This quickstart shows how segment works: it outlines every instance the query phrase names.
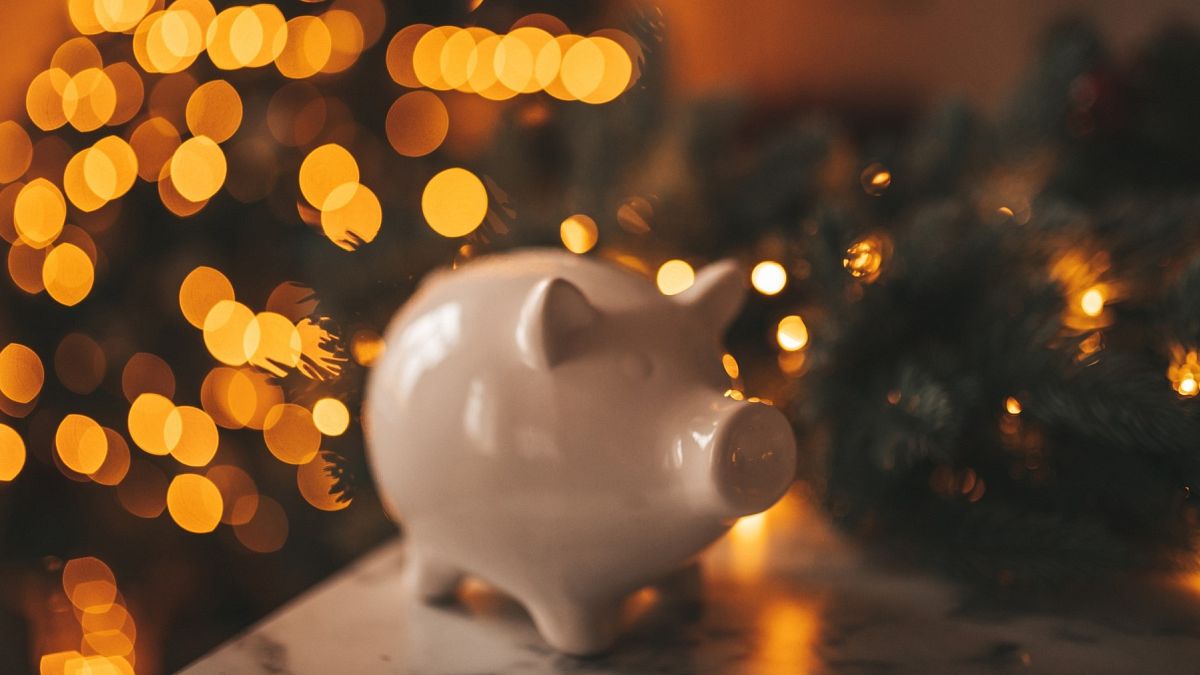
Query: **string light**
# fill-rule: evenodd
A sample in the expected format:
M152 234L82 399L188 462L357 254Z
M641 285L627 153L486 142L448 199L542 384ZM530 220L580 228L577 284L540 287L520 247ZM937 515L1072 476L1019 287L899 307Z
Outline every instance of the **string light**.
M780 320L777 326L776 337L779 345L785 352L798 352L807 346L809 338L808 328L800 316L796 315L789 315Z
M879 163L873 163L864 168L860 175L860 182L865 192L870 195L878 197L882 195L892 183L892 174L886 167Z
M759 263L751 270L751 282L755 290L765 295L775 295L782 291L787 282L787 274L782 265L776 261L767 260Z
M1200 353L1195 349L1187 349L1175 344L1171 349L1172 353L1171 363L1167 371L1167 376L1174 391L1183 398L1191 398L1200 393Z
M1005 399L1005 408L1008 414L1013 415L1019 415L1022 411L1022 407L1019 401L1014 397L1010 396Z
M879 278L879 274L883 267L884 256L889 247L888 240L882 235L874 234L862 238L852 244L846 250L846 255L842 259L842 265L851 276L869 283Z
M596 245L598 238L598 229L594 220L589 216L582 214L575 214L564 219L560 226L560 237L565 247L570 251L577 254L583 254L589 251Z
M677 259L665 261L659 268L656 275L656 282L659 290L662 294L670 296L679 294L691 287L695 280L695 272L691 265L685 261Z

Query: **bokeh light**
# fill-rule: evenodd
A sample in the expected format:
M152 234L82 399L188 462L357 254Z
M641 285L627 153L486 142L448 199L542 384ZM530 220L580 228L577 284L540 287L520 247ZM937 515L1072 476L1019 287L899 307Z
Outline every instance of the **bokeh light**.
M206 136L216 143L223 143L235 133L241 124L243 113L243 107L241 99L235 88L225 80L218 79L203 84L194 91L188 101L185 114L188 128L194 136Z
M173 521L180 527L189 532L201 534L212 532L220 522L224 506L220 491L212 481L200 474L185 473L175 476L167 489L166 500L167 509Z
M892 183L892 174L886 167L879 163L872 163L862 170L860 177L860 182L865 192L870 195L877 197L883 194Z
M449 116L445 106L435 93L424 91L414 91L403 95L396 100L388 111L386 122L386 133L390 144L401 155L409 157L418 157L426 155L437 149L445 139L449 128Z
M324 436L339 436L345 432L350 422L349 410L342 401L332 398L322 398L313 405L312 413L313 423Z
M695 272L692 266L685 261L677 259L665 261L659 268L656 275L656 283L661 293L669 296L679 294L691 287L695 280Z
M582 214L575 214L563 220L560 226L560 237L565 247L570 251L577 254L586 253L596 245L598 238L598 229L594 220L589 216Z
M220 300L208 311L203 324L204 342L210 353L217 360L228 365L238 366L246 363L251 356L247 354L245 338L248 328L255 318L254 314L247 306L232 300Z
M181 284L179 292L179 306L184 317L191 325L199 329L203 329L205 320L211 310L220 301L234 301L235 294L233 286L226 276L217 269L206 266L198 266L188 273Z
M169 364L157 355L145 352L137 352L130 357L122 370L121 383L122 392L127 400L131 403L144 393L154 393L169 399L174 397L176 386L175 376Z
M178 415L181 430L178 442L171 450L171 456L182 464L192 467L204 467L212 460L218 450L219 436L217 428L211 417L201 409L190 406L178 406L173 413Z
M72 605L86 613L99 613L107 611L113 604L117 597L117 589L115 577L107 564L97 558L89 556L67 560L62 569L62 588Z
M34 248L44 248L53 242L62 231L66 217L66 204L62 192L51 182L41 177L27 183L17 196L12 217L16 232L24 244Z
M182 421L171 400L159 394L147 393L138 396L131 405L127 420L130 437L139 448L152 455L168 455L178 443L182 432Z
M333 38L329 28L319 16L300 16L287 21L287 39L283 49L275 60L276 67L283 76L293 79L304 79L317 74L327 65L332 54Z
M18 179L24 174L31 164L33 159L33 146L29 136L23 127L14 121L2 121L0 125L0 183L9 183Z
M17 403L29 403L40 393L44 383L44 367L41 360L33 350L23 344L11 343L0 350L0 394Z
M751 271L751 285L759 292L765 295L775 295L782 291L787 282L787 273L780 263L768 260L758 263Z
M217 142L206 136L196 136L185 141L175 150L170 162L170 178L176 190L186 199L192 202L202 202L214 196L225 182L227 171L226 159Z
M321 441L321 433L315 424L311 412L302 406L290 403L277 404L268 412L264 423L263 432L264 441L273 455L282 462L298 465L307 463L313 459L319 450Z
M333 490L336 482L333 472L334 464L325 456L325 452L320 454L309 462L297 467L297 486L300 493L307 502L315 508L325 511L338 511L350 506L350 500L339 501L339 495Z
M357 185L360 177L358 163L347 149L337 144L326 144L316 148L306 156L300 167L299 176L299 183L302 195L310 204L319 209L337 209L352 198L354 193L340 193L339 198L345 201L328 201L330 194L339 187L348 183Z
M81 414L68 414L60 423L55 435L55 446L58 456L69 469L81 474L90 474L101 468L108 451L107 437L102 427L91 418Z
M251 519L245 523L234 526L235 535L239 542L249 550L260 553L270 553L281 549L287 540L289 529L287 514L277 501L267 496L258 496L257 506Z
M776 332L777 342L782 349L788 352L795 352L805 348L809 340L808 327L799 315L789 315L779 321Z
M426 221L435 232L447 238L461 237L471 233L481 224L487 212L488 200L486 188L477 176L465 169L456 167L443 170L430 179L422 194L421 207Z
M341 248L353 251L363 244L373 241L379 232L382 222L382 207L374 192L365 186L357 183L344 183L328 193L320 218L322 230L327 238Z
M0 423L0 482L10 482L21 472L26 460L26 449L24 441L18 432L6 424Z

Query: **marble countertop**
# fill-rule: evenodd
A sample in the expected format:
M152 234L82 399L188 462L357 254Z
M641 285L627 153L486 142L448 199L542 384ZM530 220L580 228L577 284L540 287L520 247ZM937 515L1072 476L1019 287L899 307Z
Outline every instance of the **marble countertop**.
M542 642L522 607L475 580L463 584L458 603L439 607L422 606L402 595L400 580L406 554L401 540L388 543L182 671L190 675L214 673L364 674L375 673L924 673L1200 673L1200 586L1177 578L1145 590L1113 589L1123 598L1107 609L1048 614L983 611L967 607L962 591L937 577L877 570L795 493L765 514L744 520L703 555L703 607L671 600L671 595L647 588L631 598L627 608L627 632L610 655L580 660L555 653Z

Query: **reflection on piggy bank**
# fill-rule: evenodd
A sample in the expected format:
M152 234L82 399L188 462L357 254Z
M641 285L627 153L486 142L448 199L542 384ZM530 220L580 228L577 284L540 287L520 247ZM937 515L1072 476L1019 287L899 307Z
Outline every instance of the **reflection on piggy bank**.
M427 602L452 595L464 573L486 581L525 604L543 638L563 653L588 654L608 649L616 637L620 603L632 592L678 568L728 529L734 519L767 509L785 493L795 471L795 442L788 420L772 406L731 400L720 357L722 336L744 298L743 276L731 262L702 268L690 290L665 298L647 281L620 268L563 252L536 250L489 257L430 276L388 327L385 353L370 376L366 411L369 457L381 497L406 528L411 589Z

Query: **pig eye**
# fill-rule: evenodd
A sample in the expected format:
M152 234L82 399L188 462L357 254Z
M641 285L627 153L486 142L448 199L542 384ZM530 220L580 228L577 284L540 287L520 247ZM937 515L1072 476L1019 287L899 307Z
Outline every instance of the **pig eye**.
M646 379L654 372L654 366L652 360L645 354L638 353L629 355L623 358L621 366L623 373L628 377L636 379Z

